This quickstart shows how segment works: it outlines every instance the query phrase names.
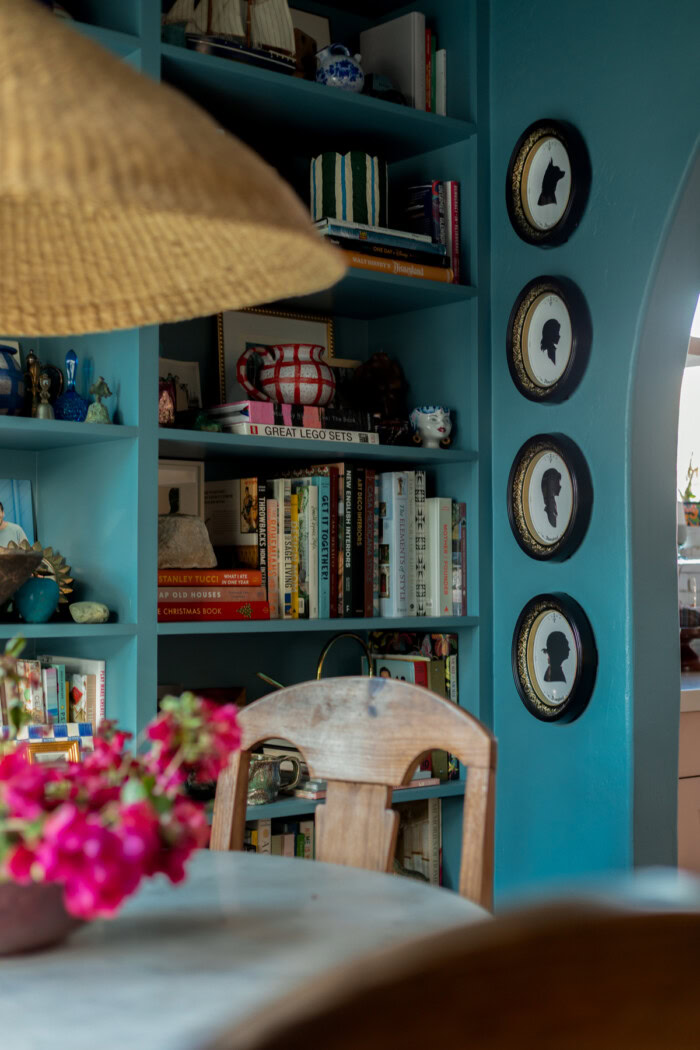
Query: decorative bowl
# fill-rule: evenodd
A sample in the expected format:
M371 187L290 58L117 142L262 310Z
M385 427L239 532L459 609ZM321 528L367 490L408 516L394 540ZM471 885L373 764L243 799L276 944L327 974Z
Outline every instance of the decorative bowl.
M45 948L60 943L83 922L66 912L63 903L63 886L56 883L37 883L23 886L11 881L0 883L0 956Z
M42 552L33 550L9 549L0 546L0 605L7 601L32 574L38 567L42 560Z

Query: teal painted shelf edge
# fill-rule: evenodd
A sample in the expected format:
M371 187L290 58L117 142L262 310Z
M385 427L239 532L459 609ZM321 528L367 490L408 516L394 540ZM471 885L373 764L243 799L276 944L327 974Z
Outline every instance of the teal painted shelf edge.
M138 427L113 424L76 423L60 420L41 420L25 417L1 416L0 421L0 448L4 448L29 451L38 451L106 443L132 439L138 436Z
M294 797L277 801L272 803L255 806L248 806L246 810L246 820L256 820L260 819L297 816L313 812L318 805L324 804L324 800L307 800ZM464 795L465 787L465 780L452 781L426 788L409 788L393 793L392 803L408 802L433 798L460 797Z
M478 617L455 617L353 618L343 618L308 620L283 620L221 621L169 623L158 623L159 636L176 635L248 634L259 633L305 633L356 630L400 630L453 632L463 628L472 628L478 625Z
M20 636L28 640L37 639L69 639L73 640L109 638L134 636L137 632L137 625L132 623L95 624L55 623L48 622L39 624L19 623L0 623L0 641Z
M140 37L110 29L76 21L69 23L72 28L122 58L128 56L141 47L141 41Z

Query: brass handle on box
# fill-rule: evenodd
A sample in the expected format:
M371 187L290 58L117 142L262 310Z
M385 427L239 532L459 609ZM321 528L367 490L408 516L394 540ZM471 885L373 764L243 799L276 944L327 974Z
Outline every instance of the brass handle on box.
M322 670L324 661L331 647L341 638L351 638L358 642L362 648L366 656L368 664L368 676L373 677L372 666L372 659L369 647L362 637L357 634L350 632L341 632L332 637L323 648L319 657L316 674L316 679L320 680L322 676Z

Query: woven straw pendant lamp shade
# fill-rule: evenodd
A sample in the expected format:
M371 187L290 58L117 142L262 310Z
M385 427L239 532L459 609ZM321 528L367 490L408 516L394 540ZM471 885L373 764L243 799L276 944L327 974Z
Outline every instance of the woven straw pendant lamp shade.
M339 253L321 243L302 204L276 172L233 136L221 133L203 111L172 89L146 79L51 15L33 0L0 0L0 332L29 336L76 334L175 321L316 291L334 284L345 272Z

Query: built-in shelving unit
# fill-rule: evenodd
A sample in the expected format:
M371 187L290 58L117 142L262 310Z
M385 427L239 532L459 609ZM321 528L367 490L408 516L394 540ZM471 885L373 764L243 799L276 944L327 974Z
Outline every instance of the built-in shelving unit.
M423 0L404 6L394 0L295 0L330 18L333 36L357 50L360 30L405 10L422 9L448 51L448 117L441 117L160 43L159 6L148 0L75 0L72 6L82 21L74 27L132 65L186 93L224 126L262 153L304 198L308 193L309 158L327 149L376 151L388 160L390 187L437 178L461 181L463 285L455 285L353 270L330 291L274 304L274 308L333 316L337 357L365 359L380 348L402 363L412 403L441 402L456 410L455 444L447 451L384 446L299 442L157 428L158 356L200 361L204 397L217 400L216 325L211 319L73 339L21 340L22 350L35 349L41 360L62 366L67 348L74 347L81 361L91 359L93 376L104 375L115 395L107 404L119 425L111 427L0 417L0 476L32 479L38 536L61 551L73 567L78 597L107 602L113 615L106 625L78 625L66 621L22 627L30 651L106 657L108 715L135 732L156 712L156 683L197 688L242 684L253 699L269 689L255 674L259 670L286 684L313 678L321 648L335 632L380 629L458 632L460 703L488 723L491 715L490 377L488 323L488 256L482 224L488 223L488 105L479 55L488 42L477 1ZM209 477L235 477L289 466L291 459L307 463L351 459L381 468L426 468L430 492L466 501L468 520L468 617L162 624L156 621L157 516L157 456L203 460ZM456 885L464 780L400 793L400 799L442 798L445 883ZM359 673L359 652L351 642L334 646L324 670L329 674ZM248 809L249 818L299 815L314 810L315 802L290 799ZM12 637L17 627L1 624L0 639Z

